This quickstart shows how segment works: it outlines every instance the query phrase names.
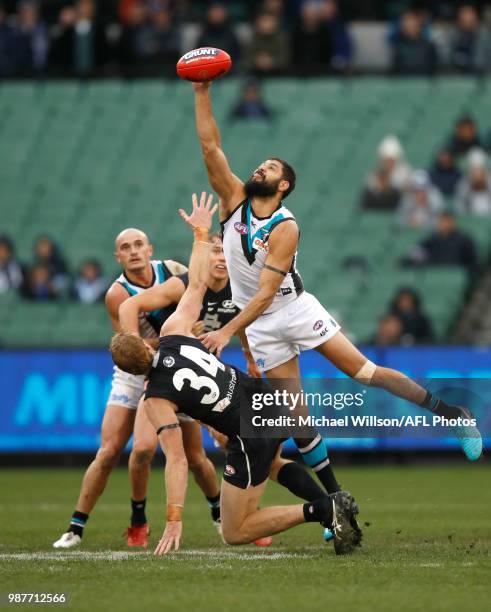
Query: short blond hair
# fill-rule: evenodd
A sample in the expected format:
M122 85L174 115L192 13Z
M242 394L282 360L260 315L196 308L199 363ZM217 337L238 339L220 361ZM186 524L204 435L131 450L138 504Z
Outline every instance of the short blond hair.
M148 348L141 337L133 333L125 332L118 332L113 336L109 347L111 352L113 361L117 367L126 372L136 375L147 375L151 369L153 358Z

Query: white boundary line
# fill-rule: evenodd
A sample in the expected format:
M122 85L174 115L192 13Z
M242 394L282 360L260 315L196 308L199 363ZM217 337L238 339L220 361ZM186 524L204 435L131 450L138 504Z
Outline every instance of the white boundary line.
M56 552L38 551L36 552L14 553L0 553L0 561L53 561L64 562L72 560L89 561L114 561L145 560L153 557L153 552L149 551L64 551ZM304 552L300 553L291 553L275 551L250 551L235 552L230 550L194 549L184 549L166 556L176 560L183 558L200 558L216 560L267 561L275 561L289 559L311 559L316 555ZM322 547L314 548L318 553L322 553Z

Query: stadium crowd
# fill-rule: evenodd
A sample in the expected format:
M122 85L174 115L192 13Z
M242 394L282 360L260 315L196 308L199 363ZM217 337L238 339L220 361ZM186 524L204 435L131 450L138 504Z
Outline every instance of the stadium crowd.
M491 37L489 23L491 16L485 6L447 1L413 2L404 1L380 2L373 0L366 2L327 0L260 0L249 2L236 0L220 3L210 1L168 0L1 0L0 5L0 78L62 76L68 77L174 75L176 61L189 47L214 46L225 49L233 58L236 72L261 76L350 74L357 69L354 63L355 46L350 27L351 20L382 19L387 21L385 37L390 49L392 73L400 75L431 74L441 70L463 73L487 73L491 66Z
M15 245L7 235L0 235L0 294L12 291L17 292L23 299L39 302L71 299L88 304L103 300L105 293L109 286L109 282L104 276L99 262L94 259L88 259L81 263L75 277L71 276L65 259L60 249L53 239L46 235L39 236L34 246L32 261L26 265L20 262L16 255Z

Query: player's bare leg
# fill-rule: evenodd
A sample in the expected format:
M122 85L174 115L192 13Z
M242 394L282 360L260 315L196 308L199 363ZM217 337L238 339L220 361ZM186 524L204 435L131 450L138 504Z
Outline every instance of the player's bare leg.
M84 528L88 517L105 488L110 474L119 461L120 456L128 441L133 430L135 411L121 406L113 405L108 405L105 412L101 432L101 445L94 459L85 473L75 511L72 517L69 528L65 534L52 545L56 548L69 548L80 543Z
M314 429L311 435L304 438L295 438L295 442L301 454L304 461L313 469L328 493L333 493L340 490L339 486L334 475L327 452L326 446L321 436ZM293 358L283 364L271 369L266 372L268 379L282 379L282 388L291 393L301 396L301 386L299 362L298 356L294 356ZM308 414L308 407L304 406L301 408L305 414Z
M131 524L127 531L127 541L129 547L146 547L148 543L149 528L145 512L147 490L152 460L155 453L158 441L153 428L144 410L142 397L139 403L135 420L133 438L133 446L129 460L129 475L131 486L131 505L132 509Z
M442 416L448 419L471 418L472 415L468 409L457 406L448 405L402 373L393 369L378 366L369 361L350 341L341 331L333 337L315 349L343 372L361 383L384 389L390 393L429 410L438 416ZM468 459L476 460L482 455L482 439L477 427L456 427L456 434Z
M229 544L234 545L246 544L269 535L279 533L306 522L319 522L325 526L330 526L336 535L335 546L337 554L343 554L352 551L355 546L355 534L350 522L353 501L350 495L344 492L339 492L312 502L288 506L276 506L258 509L260 501L266 487L267 481L255 486L244 489L234 486L224 480L222 484L222 524L224 540Z

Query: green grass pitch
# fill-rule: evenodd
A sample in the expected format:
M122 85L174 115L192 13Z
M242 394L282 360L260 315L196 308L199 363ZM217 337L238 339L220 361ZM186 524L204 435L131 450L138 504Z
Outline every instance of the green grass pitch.
M163 558L152 557L152 552L127 551L123 535L129 516L129 489L126 471L117 469L88 523L82 548L60 553L50 547L67 525L80 485L83 470L3 470L0 474L1 489L0 512L0 592L68 592L70 599L68 609L96 612L103 609L122 610L209 611L254 611L258 610L307 611L472 611L490 610L491 590L491 469L484 463L474 465L463 463L457 466L340 468L337 472L341 483L354 493L359 502L365 535L362 549L347 557L335 557L332 546L322 542L320 526L304 525L275 537L272 548L232 547L222 544L211 524L207 507L193 481L189 485L182 552ZM152 547L161 535L164 501L162 470L153 469L148 504ZM294 502L290 494L271 482L263 505Z

